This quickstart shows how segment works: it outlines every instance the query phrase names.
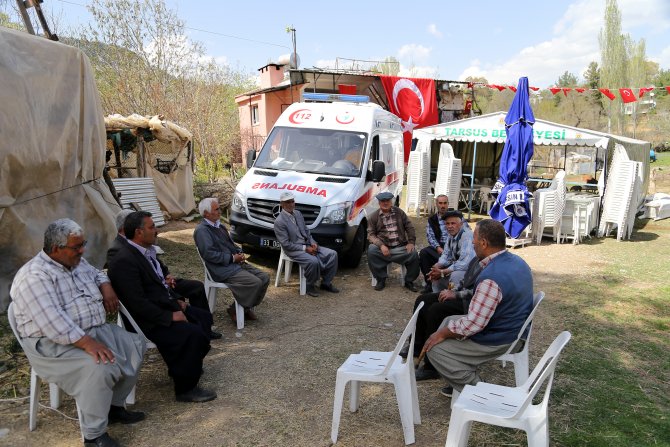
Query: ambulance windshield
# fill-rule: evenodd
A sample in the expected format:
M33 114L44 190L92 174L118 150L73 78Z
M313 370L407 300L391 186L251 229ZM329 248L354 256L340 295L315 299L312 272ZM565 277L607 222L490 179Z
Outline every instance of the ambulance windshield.
M258 168L267 168L279 170L304 172L352 177L359 177L365 153L367 134L358 132L349 132L338 130L285 127L275 127L270 134L262 148L254 165Z

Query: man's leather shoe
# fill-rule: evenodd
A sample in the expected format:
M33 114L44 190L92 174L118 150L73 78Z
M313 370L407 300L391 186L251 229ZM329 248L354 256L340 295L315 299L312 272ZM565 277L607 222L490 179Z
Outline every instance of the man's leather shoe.
M386 278L376 278L377 281L375 287L374 285L374 290L379 291L383 290L385 287Z
M453 393L453 387L451 386L444 386L440 391L441 394L446 397L452 397Z
M108 424L120 423L123 424L130 424L139 422L145 419L145 413L138 411L130 411L123 407L111 406L108 415Z
M222 333L221 333L211 330L209 335L211 340L215 340L220 339L223 337Z
M409 351L409 345L407 345L399 352L399 356L403 358L404 359L406 359L408 355Z
M314 285L308 285L306 289L307 296L308 295L314 297L319 297L320 295L318 291Z
M217 398L217 394L215 392L203 389L197 386L189 391L181 394L176 395L176 400L180 402L194 402L198 403L207 402L213 400Z
M338 293L341 291L340 290L331 284L326 284L323 283L320 285L320 289L333 293Z
M426 369L420 366L415 372L415 377L416 381L435 380L440 378L439 374L436 370L432 369Z
M106 433L93 440L85 440L84 447L122 447L117 441L112 438Z
M406 281L403 286L412 292L417 292L418 290L413 282L409 281Z
M257 315L255 313L252 309L245 309L244 313L245 319L252 321L254 321L258 319Z

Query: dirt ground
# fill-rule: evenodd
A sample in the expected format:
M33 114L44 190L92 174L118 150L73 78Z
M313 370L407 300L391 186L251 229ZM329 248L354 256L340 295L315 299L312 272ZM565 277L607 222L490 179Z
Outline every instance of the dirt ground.
M349 354L363 350L391 350L408 320L417 294L402 288L397 279L391 279L383 293L372 290L365 257L358 269L340 269L334 283L343 290L338 295L324 293L318 298L298 295L297 271L288 284L271 285L264 302L256 309L259 321L249 322L238 332L224 310L231 297L219 290L214 322L225 337L214 342L205 362L202 385L217 391L219 399L203 404L175 403L165 365L155 350L147 353L139 381L135 408L147 412L147 420L132 426L112 426L109 433L127 446L330 446L330 429L336 370ZM37 431L28 432L28 388L29 367L21 352L7 365L18 364L18 368L0 374L0 385L8 399L0 400L0 430L7 429L0 438L0 445L17 446L48 445L52 447L81 445L73 400L67 396L61 409L69 418L45 408L40 409ZM349 414L345 397L338 442L339 446L403 446L403 436L393 390L389 385L363 385L359 412ZM536 290L545 290L549 298L565 276L587 278L599 273L609 262L600 245L618 243L610 238L601 243L580 245L543 243L513 250L532 266ZM445 443L450 413L449 400L439 394L440 380L418 383L422 424L416 427L416 446L439 446ZM159 243L166 253L163 257L173 272L182 277L202 279L203 269L193 246L192 235L195 223L172 222L161 229ZM531 348L532 365L552 340L564 328L541 308L536 321L544 330L536 332ZM485 380L512 385L513 367L502 368L500 362L494 362L482 369ZM251 255L250 261L269 273L274 281L278 254L258 252ZM425 218L412 218L420 234L424 234ZM478 437L480 445L486 443L486 435ZM46 390L41 401L46 404L48 399ZM515 438L525 444L523 435Z

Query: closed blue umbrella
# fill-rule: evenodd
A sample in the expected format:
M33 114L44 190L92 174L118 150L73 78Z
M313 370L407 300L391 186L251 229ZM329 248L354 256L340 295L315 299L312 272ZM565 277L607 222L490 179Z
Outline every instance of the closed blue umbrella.
M499 178L494 187L492 193L496 199L489 212L490 216L503 224L508 235L516 239L531 222L531 213L529 205L530 194L525 184L528 176L527 166L533 154L533 125L535 121L529 100L529 89L527 77L521 77L519 81L515 96L505 119L506 139L500 163Z

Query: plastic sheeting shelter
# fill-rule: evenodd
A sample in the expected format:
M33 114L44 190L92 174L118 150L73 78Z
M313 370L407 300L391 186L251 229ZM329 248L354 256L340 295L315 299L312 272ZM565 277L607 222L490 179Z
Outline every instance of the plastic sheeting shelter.
M157 198L162 210L172 218L178 218L189 214L195 207L193 191L193 155L191 143L192 135L189 131L159 115L147 117L134 114L129 116L111 115L105 118L108 138L107 149L112 152L109 163L112 178L145 177L153 178Z
M473 118L446 123L415 130L413 136L417 141L416 150L430 151L432 159L436 160L441 142L446 141L452 144L456 158L461 158L463 173L475 172L471 180L471 185L476 178L497 178L500 159L506 136L504 124L506 112L496 112ZM634 200L635 205L642 204L649 180L649 155L650 143L648 142L586 129L568 126L544 120L536 119L533 129L535 154L530 164L531 168L537 161L541 147L563 147L562 166L555 165L555 169L564 169L566 154L580 148L594 148L590 156L593 164L593 173L604 169L607 176L606 168L609 163L609 154L613 153L615 143L624 147L630 159L643 163L643 180L642 195ZM530 177L534 177L531 170Z
M9 288L16 271L42 248L44 231L49 223L59 218L68 217L79 223L85 231L88 243L84 257L99 268L103 265L107 247L115 235L114 216L120 209L103 179L105 160L105 129L101 104L90 63L84 53L72 47L29 34L0 27L0 161L0 286L0 310L6 309L9 301Z

